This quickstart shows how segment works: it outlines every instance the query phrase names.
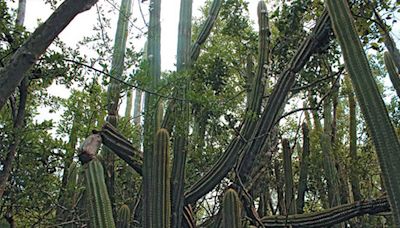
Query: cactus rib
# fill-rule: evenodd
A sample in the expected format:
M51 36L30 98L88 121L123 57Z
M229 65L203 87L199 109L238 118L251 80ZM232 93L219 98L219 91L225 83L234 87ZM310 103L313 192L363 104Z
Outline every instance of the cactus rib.
M106 185L104 179L104 173L102 165L100 161L96 158L91 160L91 161L84 165L85 172L85 176L86 188L88 198L90 219L90 226L98 228L114 228L115 226L113 217L112 212L111 203L107 191Z
M170 201L170 191L169 148L169 135L166 129L161 129L157 131L155 144L151 157L152 159L151 166L145 166L144 174L152 173L152 177L146 177L149 181L148 185L145 185L144 192L145 196L148 200L148 210L145 211L145 220L147 223L145 227L154 228L162 227L166 228L170 227L171 208ZM151 172L146 169L151 169Z
M130 226L130 217L131 215L129 207L125 204L119 208L117 215L117 228L129 228Z
M229 189L225 192L223 200L223 228L240 228L241 226L241 205L239 197L235 190L231 189Z

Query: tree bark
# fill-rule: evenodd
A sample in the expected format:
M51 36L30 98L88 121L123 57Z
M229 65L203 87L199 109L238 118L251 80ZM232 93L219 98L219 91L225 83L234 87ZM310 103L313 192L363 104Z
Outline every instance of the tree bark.
M13 139L13 143L9 146L9 150L6 156L6 160L2 163L3 168L0 173L0 200L5 192L7 182L10 176L12 168L12 164L15 158L16 153L19 145L21 141L21 135L22 137L21 130L23 129L25 113L26 104L28 93L27 88L28 90L28 83L26 78L21 84L19 89L20 93L19 104L17 115L13 122L14 127L12 135Z
M25 74L46 50L48 47L59 34L72 20L78 14L91 8L98 0L83 0L79 1L73 0L67 0L62 3L46 21L36 29L26 41L13 55L9 63L0 73L0 111L7 100L21 82L25 76Z

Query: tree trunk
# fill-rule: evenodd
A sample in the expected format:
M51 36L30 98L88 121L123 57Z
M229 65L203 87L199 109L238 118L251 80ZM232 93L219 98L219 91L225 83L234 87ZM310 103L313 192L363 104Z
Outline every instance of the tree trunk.
M28 80L24 79L19 87L19 91L20 93L19 98L19 102L17 115L15 119L13 119L13 130L12 134L13 142L9 147L8 153L7 153L5 162L3 160L2 166L3 168L0 173L0 200L3 196L4 192L6 188L6 185L11 173L13 163L16 155L17 149L21 141L22 134L21 133L24 125L25 109L27 100L28 92Z
M66 0L59 6L47 20L34 31L26 41L13 55L9 63L0 73L0 111L7 100L22 81L25 76L25 74L46 50L47 48L59 34L72 20L78 14L91 8L98 0L83 0L79 1L71 0Z

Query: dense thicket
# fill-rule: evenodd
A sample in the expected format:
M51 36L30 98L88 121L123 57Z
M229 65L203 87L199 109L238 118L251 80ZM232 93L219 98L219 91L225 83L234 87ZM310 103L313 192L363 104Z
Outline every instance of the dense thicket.
M193 18L192 0L181 0L180 9L176 70L161 72L160 29L165 31L160 14L163 10L160 0L140 1L81 1L70 8L71 1L44 1L55 9L54 14L32 33L25 29L25 12L30 10L22 0L16 4L0 0L0 226L21 227L83 227L249 227L322 227L326 226L377 227L400 226L399 159L400 151L397 133L400 129L399 88L399 54L393 29L400 11L400 3L390 0L380 1L352 0L260 1L257 8L250 8L248 2L241 0L221 0L205 1L200 17ZM72 48L56 37L75 16L92 7L98 16L91 35ZM133 7L140 7L144 14L135 16ZM67 91L67 96L60 97L53 89ZM143 40L148 40L143 48L136 45ZM250 15L256 15L256 21L250 20ZM119 20L109 20L116 14Z

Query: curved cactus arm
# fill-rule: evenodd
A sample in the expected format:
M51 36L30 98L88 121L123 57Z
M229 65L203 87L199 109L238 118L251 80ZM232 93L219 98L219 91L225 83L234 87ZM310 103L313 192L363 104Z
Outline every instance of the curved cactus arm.
M143 156L143 152L134 147L132 143L127 139L113 126L107 122L103 126L100 134L102 138L102 143L111 150L118 156L123 160L137 172L142 176Z
M378 158L383 175L384 183L388 193L388 196L396 226L400 226L400 163L400 143L390 120L385 106L373 76L367 59L356 31L354 23L347 1L343 0L327 0L326 3L331 19L335 33L342 50L345 64L353 85L358 101L369 131L377 152Z
M355 217L364 215L369 214L373 215L378 213L390 211L390 207L386 197L377 199L365 201L359 201L354 203L342 205L319 212L314 213L302 214L291 215L285 216L266 216L261 219L265 227L325 227L340 223L348 220Z
M228 189L224 194L222 210L223 210L223 226L221 227L228 228L238 228L242 227L241 224L241 203L238 195L236 191L232 189Z
M385 65L389 75L391 81L394 87L399 98L400 98L400 77L398 72L394 64L394 62L391 56L388 52L385 52L384 55L384 59Z
M202 27L198 37L197 38L191 48L191 61L192 63L196 61L200 53L200 49L201 45L205 42L211 31L214 25L219 13L222 4L222 0L213 0L212 4L209 11L209 14L205 22Z
M253 149L256 151L260 150L273 126L291 88L295 81L295 74L301 70L307 62L311 55L316 51L319 46L324 45L328 40L330 30L328 13L324 11L317 23L313 31L302 43L296 54L293 56L287 69L281 73L280 77L269 99L266 107L263 112L261 117L253 131L253 140L248 142L245 148L245 142L240 134L234 138L222 155L215 164L206 174L193 184L185 194L185 203L193 203L213 189L227 174L234 166L240 152L244 153L244 157Z

